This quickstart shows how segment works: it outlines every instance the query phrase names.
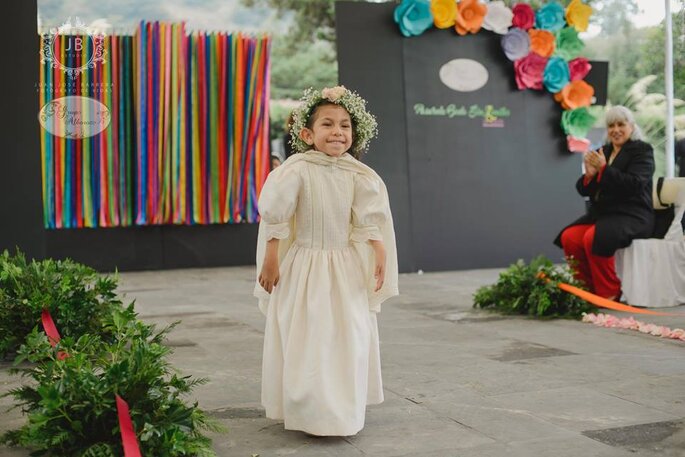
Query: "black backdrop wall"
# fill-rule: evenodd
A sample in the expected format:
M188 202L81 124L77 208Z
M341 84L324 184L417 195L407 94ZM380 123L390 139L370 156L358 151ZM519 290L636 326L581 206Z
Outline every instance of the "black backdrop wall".
M9 2L5 5L6 18L10 18L0 30L2 42L6 43L0 77L1 87L5 88L0 118L0 249L17 245L23 248L28 255L42 257L45 252L45 241L42 226L40 162L39 153L40 149L37 118L38 106L38 95L34 86L37 81L39 62L38 54L39 40L36 31L37 14L35 1Z
M253 264L257 232L257 224L194 226L174 226L86 229L47 230L43 229L41 190L39 128L37 117L39 109L37 86L39 71L39 38L36 32L37 9L35 0L12 1L5 5L6 17L11 18L1 29L3 43L13 43L6 47L3 58L5 65L1 71L5 101L0 112L1 138L0 161L0 250L18 247L32 257L71 258L102 270L130 270Z
M377 4L342 1L335 4L340 82L364 95L378 119L380 133L364 160L381 174L388 186L395 222L401 271L440 270L506 266L517 259L543 254L560 261L563 253L551 244L559 229L582 213L584 204L573 188L581 167L581 157L566 152L564 135L560 127L561 109L548 92L516 90L513 67L500 50L500 36L484 30L475 35L460 37L452 30L431 29L419 37L403 38L393 20L394 3ZM442 83L438 75L441 65L458 58L472 59L484 65L490 75L487 84L475 92L456 92ZM418 103L428 107L464 106L468 113L472 106L506 108L498 121L486 127L482 117L422 115Z

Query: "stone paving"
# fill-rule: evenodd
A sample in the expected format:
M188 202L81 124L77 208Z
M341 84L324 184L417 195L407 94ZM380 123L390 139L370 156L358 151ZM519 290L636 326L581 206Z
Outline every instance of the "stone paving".
M355 437L318 438L283 429L282 423L265 418L259 399L262 343L264 320L251 296L255 267L121 273L120 291L135 300L142 319L161 324L182 320L167 343L175 348L173 363L184 373L211 379L194 392L201 405L230 430L224 434L212 434L218 456L254 457L280 456L479 457L542 457L685 456L685 343L626 330L606 329L570 320L544 321L496 315L472 309L472 294L479 286L494 283L500 270L482 270L400 275L401 295L385 303L379 318L386 403L368 408L365 428ZM16 409L0 417L0 432L19 425L23 420ZM20 380L7 374L8 364L0 365L0 392L17 385ZM646 321L685 328L685 317L640 318ZM23 457L29 454L25 450L0 447L0 456ZM10 404L7 398L0 400L2 410ZM673 310L685 314L685 305Z

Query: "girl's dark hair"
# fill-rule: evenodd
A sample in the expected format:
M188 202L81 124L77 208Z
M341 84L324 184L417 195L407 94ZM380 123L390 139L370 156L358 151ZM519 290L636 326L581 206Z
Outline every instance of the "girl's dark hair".
M320 107L329 105L343 107L341 108L345 109L345 107L339 104L334 103L324 99L312 106L308 113L307 120L305 126L310 129L311 129L315 121L316 112L318 109ZM356 133L356 124L354 118L350 115L352 126L352 144L350 148L347 152L355 158L359 160L362 153L356 152L357 141L358 141Z

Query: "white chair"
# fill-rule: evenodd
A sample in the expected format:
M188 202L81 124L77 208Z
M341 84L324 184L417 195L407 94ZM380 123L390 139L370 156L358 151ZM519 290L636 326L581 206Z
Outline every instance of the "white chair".
M660 195L663 204L674 204L674 218L664 239L636 239L626 248L618 250L615 257L616 271L622 283L623 298L628 304L646 307L670 307L685 303L685 239L681 224L681 220L685 211L685 178L668 178L664 180ZM655 186L654 193L654 209L663 209L659 202Z

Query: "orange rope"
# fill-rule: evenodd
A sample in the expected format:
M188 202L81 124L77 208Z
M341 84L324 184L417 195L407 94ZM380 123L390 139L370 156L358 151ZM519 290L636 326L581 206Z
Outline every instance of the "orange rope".
M560 289L577 296L582 299L598 307L610 309L623 312L628 312L637 314L641 314L661 316L674 316L685 317L685 314L675 313L668 313L639 308L621 303L602 297L566 283L559 283L558 286ZM538 277L547 281L550 281L543 272L539 272Z

